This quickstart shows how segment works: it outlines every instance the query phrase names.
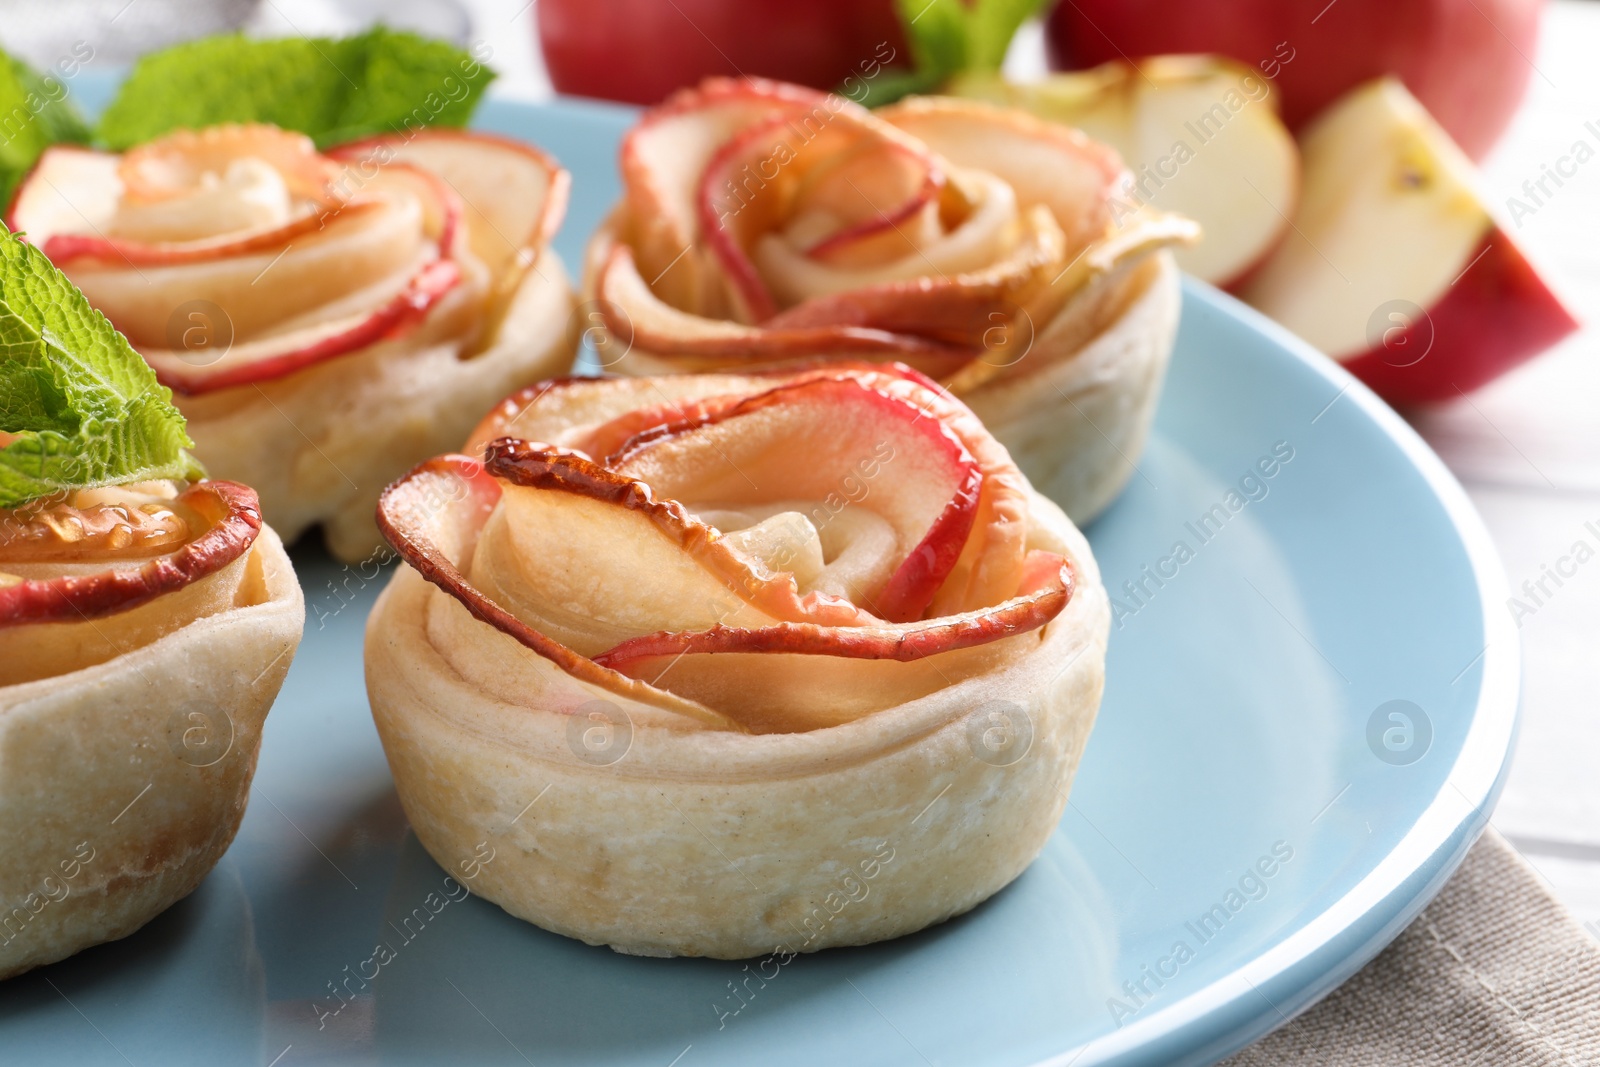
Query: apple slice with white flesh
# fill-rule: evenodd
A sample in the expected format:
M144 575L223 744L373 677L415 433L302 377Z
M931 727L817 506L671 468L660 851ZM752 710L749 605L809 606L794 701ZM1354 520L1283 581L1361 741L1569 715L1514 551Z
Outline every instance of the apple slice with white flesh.
M427 129L355 141L330 149L327 155L348 164L356 182L390 162L414 165L437 176L454 191L464 205L467 240L472 253L487 266L495 280L485 327L468 356L490 345L527 271L536 269L540 249L547 247L564 217L570 192L570 175L551 157L529 144L491 134L447 128Z
M880 513L893 529L903 560L868 603L880 618L903 623L920 617L954 568L976 520L983 473L955 432L907 401L875 388L872 379L818 377L776 387L720 411L639 435L607 462L614 471L647 483L656 492L678 500L726 500L745 487L728 483L729 476L761 485L784 485L784 499L820 499L851 477L859 458L898 459L896 494L879 496ZM792 452L814 426L828 426L831 446L818 452L803 471L794 472Z
M1223 288L1236 285L1276 247L1287 230L1299 189L1299 151L1279 117L1270 82L1245 66L1219 56L1154 56L1134 62L1111 62L1086 71L1053 75L1040 81L1019 84L988 73L961 76L949 87L951 93L1020 108L1043 118L1081 129L1085 134L1116 149L1132 174L1132 186L1122 192L1131 202L1181 214L1200 223L1203 238L1195 245L1173 249L1180 268Z
M1302 142L1305 181L1293 232L1241 292L1244 299L1334 358L1392 403L1407 404L1451 398L1476 388L1543 350L1578 327L1575 318L1539 277L1476 188L1476 176L1468 159L1398 80L1382 78L1357 88L1331 106L1305 130Z

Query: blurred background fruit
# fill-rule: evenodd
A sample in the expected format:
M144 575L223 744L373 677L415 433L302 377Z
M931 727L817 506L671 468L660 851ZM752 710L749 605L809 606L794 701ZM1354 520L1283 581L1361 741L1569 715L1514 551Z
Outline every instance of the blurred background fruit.
M1344 95L1301 132L1304 180L1293 230L1242 291L1243 298L1337 360L1393 403L1413 403L1456 398L1509 370L1577 329L1577 321L1538 275L1482 197L1473 165L1400 82L1385 76Z
M1039 116L1074 127L1117 149L1133 177L1129 200L1187 216L1202 224L1202 241L1174 252L1181 268L1223 288L1238 285L1278 244L1295 209L1300 178L1298 148L1277 114L1271 82L1255 70L1225 58L1206 56L1161 56L1130 63L1118 60L1086 71L1059 74L1034 82L1015 82L994 74L963 75L951 82L946 91L1025 109Z
M1276 0L1074 0L1057 4L1049 18L1047 36L1054 65L1065 68L1089 67L1112 59L1166 53L1209 52L1229 56L1268 73L1280 88L1284 119L1296 129L1354 86L1386 73L1397 76L1471 158L1480 160L1501 134L1521 100L1529 79L1543 0L1335 0L1331 3Z
M1472 160L1484 155L1504 130L1528 86L1544 0L1063 0L832 0L799 5L757 0L537 0L538 33L552 82L558 91L648 104L710 75L766 76L836 90L874 107L910 92L944 92L1013 107L1077 128L1117 149L1130 171L1122 201L1182 213L1202 224L1202 241L1176 254L1187 273L1232 291L1335 358L1395 404L1444 400L1478 388L1576 330L1576 319L1537 272L1483 193ZM1036 17L1020 45L1010 48L1021 26ZM1069 71L1046 74L1045 57Z
M863 73L862 63L906 62L906 43L892 0L806 0L802 3L747 0L537 0L536 9L540 43L551 81L559 92L644 104L657 102L674 90L714 75L770 77L823 89L837 89L846 78Z

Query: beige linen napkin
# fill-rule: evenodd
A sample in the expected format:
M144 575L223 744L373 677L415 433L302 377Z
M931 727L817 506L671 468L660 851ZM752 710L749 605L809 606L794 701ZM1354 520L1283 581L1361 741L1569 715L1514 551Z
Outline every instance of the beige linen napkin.
M1287 1025L1223 1063L1222 1067L1587 1067L1600 1064L1600 949L1503 838L1490 829L1438 896L1386 950L1345 984Z

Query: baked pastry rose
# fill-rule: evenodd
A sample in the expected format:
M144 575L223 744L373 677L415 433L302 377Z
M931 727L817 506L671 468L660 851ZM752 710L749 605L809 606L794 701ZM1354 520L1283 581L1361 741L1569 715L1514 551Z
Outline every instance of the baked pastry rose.
M0 512L0 850L0 979L64 958L89 946L128 935L198 886L231 843L245 810L263 725L300 639L304 611L301 591L280 541L261 521L255 493L233 482L157 482L79 491Z
M421 842L445 866L474 865L474 891L544 928L635 954L735 957L863 943L904 934L970 909L1019 875L1053 832L1100 699L1109 606L1086 541L1056 506L1032 490L1000 445L965 406L908 366L853 363L769 374L554 380L512 397L471 438L469 453L430 460L388 489L379 506L379 524L407 563L376 604L367 629L368 695L402 801Z
M607 334L599 353L606 368L624 374L725 371L829 357L904 361L942 382L977 413L1036 485L1082 523L1106 506L1130 475L1150 423L1176 328L1178 277L1165 247L1197 236L1189 220L1135 208L1117 192L1127 175L1114 151L1073 131L1015 111L955 99L917 98L872 113L841 97L768 81L712 79L645 113L621 143L623 198L589 246L585 282Z
M38 250L0 229L0 857L0 979L132 932L199 884L232 841L245 807L264 718L299 642L304 614L301 592L281 543L262 520L255 491L233 482L207 480L193 460L182 417L147 365Z
M488 135L433 128L357 142L319 153L307 137L266 125L225 125L170 134L119 155L65 146L51 148L19 191L8 222L44 251L120 329L176 393L201 457L216 474L255 486L268 517L287 539L320 522L333 553L358 560L380 545L371 512L381 487L422 459L454 446L505 393L568 367L575 347L569 282L548 242L564 216L568 174L534 147Z

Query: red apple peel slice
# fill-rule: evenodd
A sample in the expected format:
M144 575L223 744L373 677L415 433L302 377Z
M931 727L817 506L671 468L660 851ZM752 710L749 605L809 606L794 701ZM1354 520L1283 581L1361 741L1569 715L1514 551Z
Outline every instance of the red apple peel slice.
M679 713L717 727L735 728L732 722L701 705L609 669L536 631L474 587L461 572L458 562L470 556L482 526L501 494L500 485L479 460L461 455L447 455L428 460L388 487L380 498L375 517L381 532L404 560L425 579L459 601L474 618L503 632L579 681L623 697Z
M994 173L1012 187L1022 208L1045 205L1065 230L1069 257L1103 234L1112 219L1112 195L1124 172L1118 153L1076 131L1018 111L945 97L916 97L877 111L877 117L913 136L952 165Z
M510 484L539 491L569 493L643 516L659 533L707 571L719 585L762 615L784 621L801 621L833 626L862 625L873 617L845 600L822 593L800 594L791 575L760 573L722 542L713 528L697 520L676 500L658 499L652 487L570 451L512 439L492 441L485 450L485 470Z
M996 607L896 626L847 628L785 623L754 630L720 627L705 631L651 634L624 642L594 658L595 662L624 673L648 671L655 660L690 654L713 654L721 652L756 652L835 656L856 659L889 659L904 662L920 660L936 654L971 647L1037 629L1058 615L1070 601L1075 583L1070 562L1059 555L1037 551L1029 556L1029 573L1039 579L1033 588Z
M50 621L70 622L98 618L128 610L213 574L243 555L253 544L262 526L258 497L253 489L231 482L207 480L190 487L178 499L212 522L208 529L172 553L148 561L135 568L110 569L97 574L28 580L0 588L0 627Z
M526 143L475 131L429 128L409 134L372 137L333 147L327 154L354 169L353 181L366 181L394 164L413 166L443 182L462 203L470 248L497 276L517 266L527 270L558 229L570 195L571 175L544 152Z
M796 118L804 128L826 126L843 106L862 112L856 104L812 90L757 78L714 78L678 93L646 112L624 137L618 152L626 202L632 221L631 241L636 247L641 267L660 287L665 301L672 306L706 311L705 302L714 297L714 280L708 276L709 266L698 253L683 254L700 239L695 195L699 178L717 148L745 126L765 120L777 112Z
M427 128L405 134L370 138L335 147L327 154L353 167L357 178L395 162L415 165L449 186L464 206L464 221L468 247L490 271L493 281L482 330L463 356L469 357L492 346L514 298L529 271L535 270L564 218L570 194L571 175L551 157L528 143L481 132L439 128Z
M627 442L606 464L618 473L642 478L654 491L675 499L721 499L741 491L740 482L783 486L782 495L798 499L823 499L854 475L861 464L892 448L881 481L866 488L866 498L880 502L873 508L896 528L902 545L913 545L882 590L868 602L876 616L896 623L920 618L956 563L972 529L982 483L981 470L957 435L905 398L872 388L869 382L850 376L819 375L784 384L729 405L710 405L697 417L651 429ZM793 448L806 447L793 431L827 426L826 448L814 450L810 461L799 465L781 442L788 440ZM733 483L726 491L713 488L719 480ZM755 449L752 458L740 452L741 447Z
M736 359L752 365L807 358L826 351L844 358L874 354L895 358L925 360L947 366L959 366L972 360L972 351L905 333L850 325L768 329L688 314L663 302L639 273L631 248L621 243L612 246L599 276L598 293L607 328L620 342L652 353L725 360Z
M218 369L192 366L174 352L146 350L142 353L155 370L160 381L182 395L200 395L223 389L275 379L324 361L360 350L380 342L403 336L424 321L432 307L461 281L460 269L453 260L436 260L424 267L401 293L375 312L352 324L334 323L326 335L285 352Z
M915 250L901 235L900 224L937 199L945 184L938 162L896 130L842 109L828 126L808 135L796 130L787 111L781 110L727 139L702 170L696 192L699 232L742 305L740 320L762 322L776 313L778 305L749 252L756 238L779 224L784 213L804 210L812 199L844 223L839 230L805 250L808 256L846 256L852 249L885 236L900 239L903 255ZM887 155L895 177L908 178L910 188L898 190L899 201L879 209L857 183L842 175L843 186L827 177L843 157L866 152L878 160ZM754 191L736 182L741 172L748 173L754 166L759 184ZM739 201L732 211L724 187L732 190ZM775 174L769 179L766 172L770 163Z
M49 236L41 246L41 251L59 266L77 259L92 258L111 264L160 265L205 262L280 247L305 234L325 227L329 218L320 211L303 214L280 226L239 234L229 234L203 240L164 242L144 242L90 234L62 233ZM337 214L352 215L375 209L379 205L369 202L346 205Z

